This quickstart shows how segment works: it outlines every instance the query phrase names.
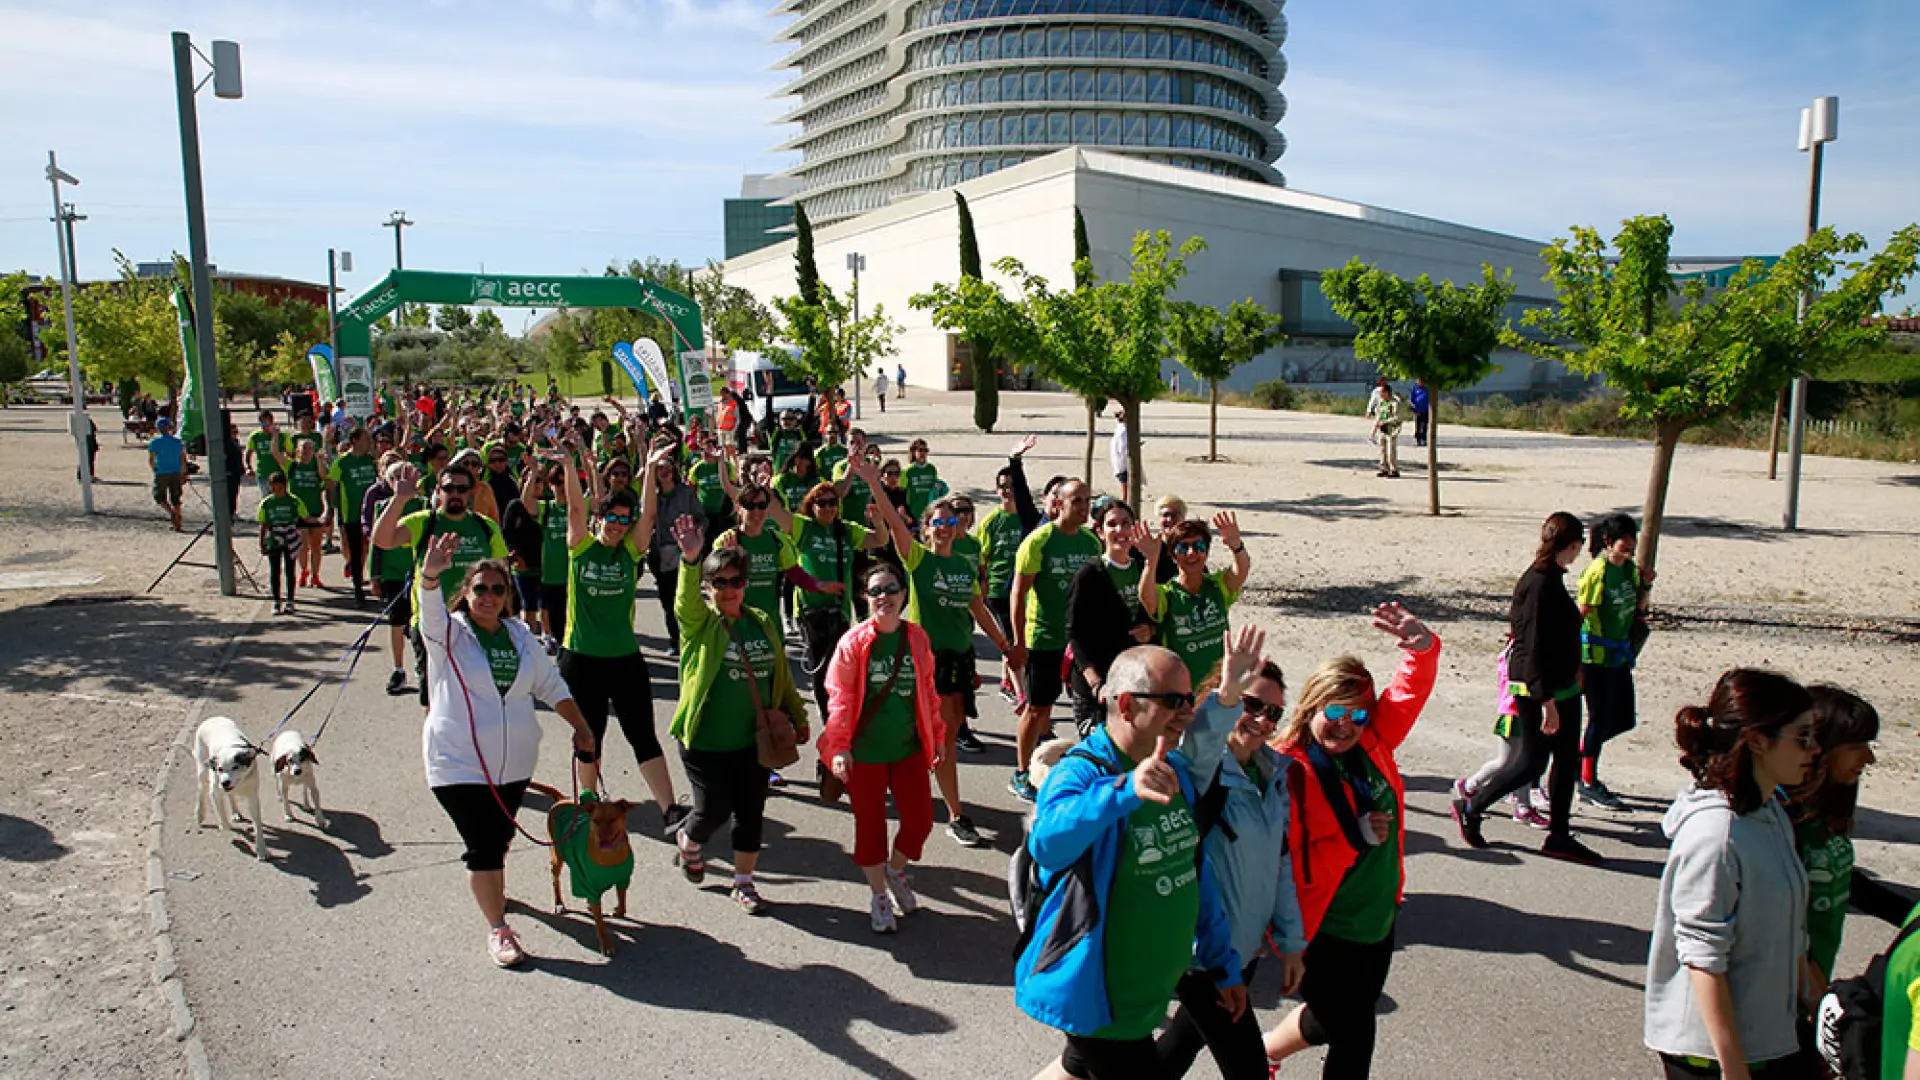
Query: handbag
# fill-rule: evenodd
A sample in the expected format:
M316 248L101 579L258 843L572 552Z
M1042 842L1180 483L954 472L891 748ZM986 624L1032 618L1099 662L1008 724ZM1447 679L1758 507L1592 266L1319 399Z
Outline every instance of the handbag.
M907 632L904 625L896 642L891 673L878 695L871 695L864 701L862 712L849 738L849 748L855 742L864 726L895 687L901 668L900 656L906 645ZM816 763L816 774L819 796L826 804L836 804L846 792L845 784L831 770L823 760Z
M750 659L739 646L738 638L734 636L732 626L723 619L733 648L739 651L742 664L746 671L750 690L755 706L755 722L756 744L759 762L762 767L775 771L791 766L799 760L798 738L794 725L783 710L765 708Z

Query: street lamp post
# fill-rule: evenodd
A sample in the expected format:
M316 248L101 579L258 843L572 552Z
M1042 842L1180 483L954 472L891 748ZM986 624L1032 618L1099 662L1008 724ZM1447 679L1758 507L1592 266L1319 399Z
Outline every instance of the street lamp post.
M405 210L394 210L387 221L382 226L394 229L395 259L395 271L404 270L402 229L415 224L405 217ZM396 309L393 324L397 327L404 323L405 305L401 304Z
M1811 237L1818 228L1825 144L1838 138L1838 97L1826 96L1815 99L1811 107L1802 110L1799 140L1799 151L1811 153L1807 213L1807 236ZM1804 371L1796 376L1792 384L1786 496L1783 523L1785 530L1797 530L1797 525L1809 379ZM1798 299L1797 318L1804 320L1811 297L1804 292Z
M61 279L61 286L72 398L70 425L76 446L78 478L83 514L94 514L91 471L88 452L89 422L85 407L85 387L79 360L79 345L76 333L72 301L76 261L72 254L71 208L63 208L60 192L61 182L76 186L80 181L59 169L55 153L50 150L45 175L51 184Z
M852 275L852 318L854 323L859 323L859 295L858 290L860 273L867 267L864 255L857 253L847 253L846 264ZM855 395L854 406L854 420L861 419L861 370L857 365L854 372Z
M197 52L187 32L173 32L172 45L181 142L193 296L194 322L199 357L198 389L204 404L204 422L215 541L215 561L221 595L236 595L232 521L227 509L229 502L225 432L222 417L219 372L215 351L214 312L208 263L206 225L195 95L205 81L195 83L193 59ZM242 97L239 45L230 41L214 41L211 61L202 56L212 67L215 96L228 100Z
M352 252L338 251L329 248L328 255L328 342L337 363L338 352L337 335L337 273L352 273Z

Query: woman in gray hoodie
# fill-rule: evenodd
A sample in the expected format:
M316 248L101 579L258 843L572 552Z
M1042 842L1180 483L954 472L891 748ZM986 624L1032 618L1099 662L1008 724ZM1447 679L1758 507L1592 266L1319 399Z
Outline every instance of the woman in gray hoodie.
M1683 707L1675 719L1681 760L1695 781L1677 798L1662 822L1671 846L1660 884L1648 966L1644 1037L1646 1045L1660 1055L1667 1078L1720 1077L1748 1080L1762 1063L1776 1063L1763 1073L1767 1080L1800 1080L1786 1060L1796 1052L1795 1021L1811 988L1806 976L1808 882L1778 789L1802 783L1815 751L1808 692L1783 675L1755 669L1733 669L1720 676L1708 705Z

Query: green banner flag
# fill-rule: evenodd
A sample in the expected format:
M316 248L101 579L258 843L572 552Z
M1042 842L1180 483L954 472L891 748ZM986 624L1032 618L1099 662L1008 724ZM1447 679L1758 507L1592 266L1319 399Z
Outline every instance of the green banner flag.
M190 443L202 437L207 431L203 407L197 385L197 340L191 301L183 290L176 286L173 295L173 304L176 310L184 360L185 374L179 400L179 436L183 442Z

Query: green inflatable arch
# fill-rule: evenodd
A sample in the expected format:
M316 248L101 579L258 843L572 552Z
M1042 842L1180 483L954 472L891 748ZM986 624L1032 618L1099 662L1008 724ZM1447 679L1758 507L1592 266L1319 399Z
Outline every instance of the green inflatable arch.
M396 270L337 314L336 333L342 366L355 359L370 365L372 324L405 302L488 307L630 308L654 312L673 328L675 372L682 404L691 411L711 407L711 387L703 364L688 372L685 355L704 349L700 308L693 299L643 280L625 276L561 277L474 274Z

